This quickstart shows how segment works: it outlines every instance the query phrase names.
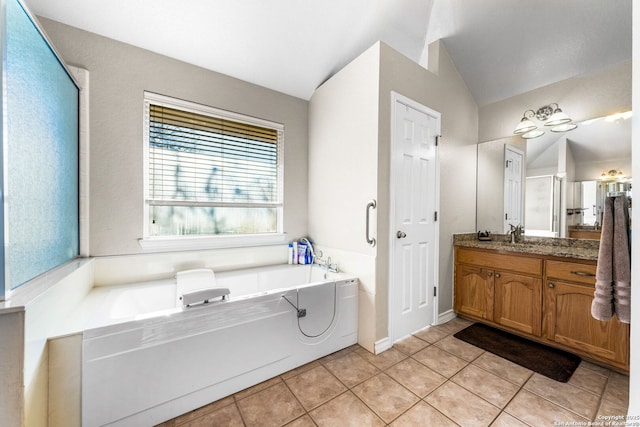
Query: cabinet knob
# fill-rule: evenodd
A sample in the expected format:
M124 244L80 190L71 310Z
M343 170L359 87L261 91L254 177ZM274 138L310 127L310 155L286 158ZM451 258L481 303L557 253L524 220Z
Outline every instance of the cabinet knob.
M496 278L500 278L501 277L499 273L496 273L495 276Z
M493 272L489 271L488 273L487 271L487 276L490 277L494 276L493 275Z
M550 288L555 288L555 285L553 283L549 283L548 286Z

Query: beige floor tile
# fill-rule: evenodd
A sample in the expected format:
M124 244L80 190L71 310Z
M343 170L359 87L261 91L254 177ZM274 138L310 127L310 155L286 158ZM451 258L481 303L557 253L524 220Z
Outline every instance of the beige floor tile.
M436 346L465 360L472 361L485 352L484 350L456 338L450 335L434 344Z
M409 336L398 342L393 345L393 347L406 355L411 355L417 352L430 345L429 343L425 341L414 336Z
M307 411L312 409L329 400L337 396L347 390L345 386L323 366L319 365L294 377L285 380L286 384Z
M355 346L351 346L330 354L318 360L321 362L324 362L342 357L356 350L359 346L357 345Z
M482 368L515 384L520 385L524 384L529 379L533 373L532 371L489 352L485 352L471 363Z
M504 412L502 412L491 425L491 427L529 427L525 423Z
M434 343L444 338L451 334L446 330L441 327L443 326L433 326L413 334L416 337L422 340L426 341L430 343Z
M391 348L377 355L372 354L367 350L361 347L354 351L366 360L380 369L384 370L407 358L407 355L400 351L394 348Z
M484 427L489 426L499 413L500 409L454 383L450 381L440 387L423 400L432 406L449 418L464 427Z
M237 404L247 427L260 426L260 427L275 426L281 426L303 415L305 411L283 382L279 383L242 399L237 400Z
M316 424L321 427L373 427L384 426L385 424L380 418L350 391L348 391L319 407L313 410L309 413Z
M600 406L594 418L595 421L601 421L603 416L622 416L628 414L628 404L618 401L605 400L603 399L600 404Z
M603 366L590 362L582 360L579 366L580 367L591 370L604 376L608 377L611 372L611 370Z
M465 319L457 317L445 323L437 326L442 328L443 330L448 331L451 335L469 326L474 323Z
M560 425L555 423L562 423L577 422L588 422L588 420L539 396L525 390L521 390L507 406L504 411L516 418L534 427L549 426Z
M458 425L431 406L424 402L420 402L396 419L393 423L390 424L391 427L411 427L422 426L445 427L458 427Z
M224 407L235 403L233 396L229 396L197 409L190 412L184 414L174 419L175 423L175 426L180 426L191 421Z
M566 383L557 382L536 372L523 387L526 390L536 394L566 409L570 410L583 417L589 419L593 418L597 410L600 398L596 395Z
M256 385L243 390L235 394L234 396L236 400L245 398L251 395L261 391L274 385L283 382L279 377L275 377L270 379Z
M387 374L419 397L423 398L445 382L448 379L423 365L412 358L408 358L388 369L384 372Z
M607 377L586 368L581 365L574 372L568 383L572 385L593 393L599 395L601 395L607 382Z
M316 424L314 423L309 415L304 415L304 416L297 419L286 425L285 427L316 427Z
M474 365L468 365L454 376L450 380L468 390L494 405L500 408L504 408L511 399L519 390L519 386L497 376Z
M332 359L323 363L326 368L348 387L352 387L370 378L380 372L379 369L365 360L355 352L351 352L338 358Z
M232 404L193 420L181 425L181 427L208 427L212 426L221 427L244 427L244 423L236 405L237 404Z
M392 421L420 400L419 398L384 373L380 373L366 381L353 388L352 392L358 396L363 402L387 423Z
M615 372L611 372L608 379L602 398L613 402L619 402L628 407L629 399L629 377Z
M449 378L466 366L468 362L453 355L435 346L430 346L420 351L412 356L416 360L442 375Z
M314 368L321 365L320 364L317 360L316 360L286 372L280 376L283 380L285 380L292 377L309 370Z

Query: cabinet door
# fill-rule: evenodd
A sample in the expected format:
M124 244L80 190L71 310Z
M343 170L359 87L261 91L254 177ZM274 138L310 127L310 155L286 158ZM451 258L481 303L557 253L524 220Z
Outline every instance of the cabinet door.
M493 271L478 267L463 265L456 265L455 272L454 305L455 312L461 313L488 320L492 320L493 310Z
M533 277L502 272L495 272L495 299L494 322L519 331L537 336L541 336L542 294L542 279Z
M558 281L551 281L547 280L544 292L544 308L545 314L543 322L544 334L546 338L571 347L583 352L587 352L605 359L613 360L628 365L629 343L629 325L621 323L614 317L609 321L605 322L594 319L591 315L591 304L593 299L594 287Z

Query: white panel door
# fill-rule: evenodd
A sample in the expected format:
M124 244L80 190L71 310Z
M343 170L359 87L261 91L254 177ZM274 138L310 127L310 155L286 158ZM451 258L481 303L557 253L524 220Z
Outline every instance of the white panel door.
M390 302L391 340L396 341L434 322L434 292L437 280L437 230L438 172L436 139L439 133L440 115L425 107L398 96L394 100L394 109L391 163L392 187L391 247L392 253L390 283Z
M505 146L505 163L504 186L504 207L505 211L504 222L504 232L510 231L510 225L517 226L523 224L523 178L524 174L523 165L523 152L514 148L509 146Z

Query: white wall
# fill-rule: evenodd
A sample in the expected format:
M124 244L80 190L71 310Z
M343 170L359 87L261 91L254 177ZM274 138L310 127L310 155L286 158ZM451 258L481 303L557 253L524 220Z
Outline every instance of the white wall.
M341 270L357 275L360 281L359 294L359 342L371 351L376 340L375 307L376 296L375 263L377 248L371 247L365 240L365 208L369 200L378 198L378 122L379 46L374 45L340 71L316 90L310 100L309 120L309 233L324 253L324 257L331 256L333 262L339 264ZM376 239L375 221L371 222L371 230ZM378 209L371 211L374 221Z
M90 166L90 254L96 256L140 253L139 239L143 231L143 91L150 91L281 123L285 125L285 138L284 231L295 237L307 233L307 145L308 102L191 65L53 21L41 18L41 22L56 48L67 63L87 69L91 76L90 124L91 155Z
M631 336L630 377L629 414L640 416L640 326L640 300L639 296L640 286L640 257L636 255L640 253L640 235L637 231L632 234L632 253L636 254L632 259L632 290L633 298L631 302L631 324L636 326L631 327ZM640 118L637 113L640 109L640 67L635 66L633 70L633 109L635 113L632 119L632 175L640 178ZM632 57L635 64L640 64L640 8L633 7L633 52ZM632 213L632 224L640 224L640 209L636 208Z

